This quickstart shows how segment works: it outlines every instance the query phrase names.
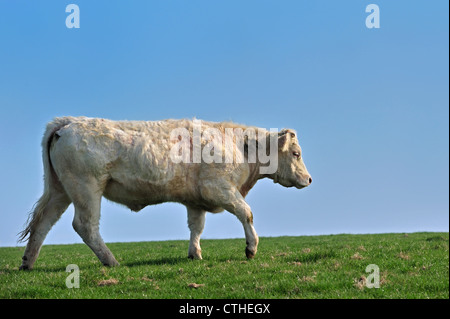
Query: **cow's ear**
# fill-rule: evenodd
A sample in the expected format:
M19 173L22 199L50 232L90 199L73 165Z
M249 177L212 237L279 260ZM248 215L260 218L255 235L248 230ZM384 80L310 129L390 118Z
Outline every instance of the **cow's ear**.
M278 133L278 149L283 152L287 151L289 147L290 138L290 134L287 133L289 133L288 130L283 130Z
M296 133L294 130L290 129L282 129L278 134L278 146L279 150L283 152L289 150L289 146L292 144L298 144L297 140Z

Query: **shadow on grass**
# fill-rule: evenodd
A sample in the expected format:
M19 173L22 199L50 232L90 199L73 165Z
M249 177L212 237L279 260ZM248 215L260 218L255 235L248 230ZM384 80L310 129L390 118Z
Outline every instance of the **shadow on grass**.
M183 257L165 257L161 258L151 259L132 261L122 261L117 267L119 270L122 266L129 267L147 266L158 265L179 265L191 262L197 262L200 260L192 260L187 257ZM16 267L8 269L2 269L0 270L3 274L24 273L45 273L62 272L66 272L67 265L56 265L52 266L36 266L30 270L20 270ZM78 265L80 269L96 268L100 269L104 266L99 262L94 264L93 263L83 264L79 263Z
M434 236L426 238L427 243L428 242L433 241L449 241L449 239L444 237L445 236Z
M129 267L143 266L160 265L173 265L182 264L191 261L189 258L185 257L162 257L164 258L152 259L142 260L126 262L121 262L121 265Z
M119 270L122 266L131 267L145 266L160 265L174 265L186 263L191 261L190 259L181 257L163 257L165 258L142 260L126 262L122 262L117 267ZM22 273L43 273L62 272L66 272L67 265L55 266L37 266L30 270L20 270L16 267L11 269L2 269L1 272L5 274ZM86 269L94 267L98 267L100 270L103 266L100 262L95 265L91 264L87 265L81 265L79 269Z
M24 270L20 269L17 267L15 267L11 269L1 269L1 272L5 274L24 273L46 273L61 272L65 272L66 270L66 266L55 266L51 267L43 266L41 267L37 266L32 269L28 269Z
M322 252L317 252L305 254L300 255L295 257L295 261L305 263L309 262L312 263L316 262L322 259L327 259L334 258L338 255L333 251L324 251Z

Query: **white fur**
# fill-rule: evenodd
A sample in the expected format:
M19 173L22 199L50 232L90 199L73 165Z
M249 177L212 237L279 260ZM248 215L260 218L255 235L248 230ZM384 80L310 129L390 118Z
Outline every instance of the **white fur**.
M124 205L137 212L148 205L166 202L176 202L186 205L188 213L188 224L191 234L188 256L201 260L200 236L203 230L206 212L219 212L225 209L237 216L243 225L247 243L246 254L250 259L257 251L258 237L254 228L251 209L244 199L257 180L267 177L285 186L301 188L310 185L310 176L301 160L292 156L292 149L300 151L294 130L284 130L279 133L278 168L275 174L260 174L261 163L195 163L175 163L171 160L170 151L177 141L169 137L175 128L186 128L192 136L193 120L169 120L148 122L138 121L115 121L82 117L64 117L55 119L47 125L42 144L45 180L44 193L31 214L27 228L21 234L22 240L30 235L23 259L22 269L32 268L47 233L70 204L74 204L75 212L73 227L83 240L94 252L103 264L113 266L118 264L114 257L101 238L99 230L101 196ZM213 128L223 132L225 128L241 128L245 130L248 126L226 123L202 122L202 129ZM225 147L230 147L236 152L236 145L228 143Z

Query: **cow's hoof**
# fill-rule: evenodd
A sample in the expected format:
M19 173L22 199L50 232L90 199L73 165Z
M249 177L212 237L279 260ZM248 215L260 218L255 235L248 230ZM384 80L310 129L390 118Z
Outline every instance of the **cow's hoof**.
M113 263L103 263L103 266L108 267L117 267L121 265L117 262Z
M246 247L245 251L246 255L247 258L250 259L254 258L256 253L257 252L254 252L250 250Z
M27 265L21 265L19 268L19 270L23 270L26 271L27 270L31 270L31 268Z
M202 260L202 256L200 255L189 254L188 257L189 259L194 260Z
M119 262L117 260L114 259L107 261L101 263L106 267L115 267L120 266Z

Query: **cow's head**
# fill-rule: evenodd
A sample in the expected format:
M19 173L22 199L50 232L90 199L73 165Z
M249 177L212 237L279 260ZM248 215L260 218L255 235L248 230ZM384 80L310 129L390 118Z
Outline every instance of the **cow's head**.
M299 189L309 186L312 182L312 179L303 161L302 155L302 151L297 139L297 135L295 131L290 129L284 129L278 133L278 169L274 176L274 182L278 183L286 187L295 187Z

